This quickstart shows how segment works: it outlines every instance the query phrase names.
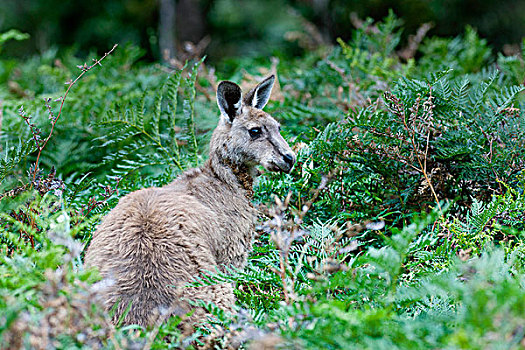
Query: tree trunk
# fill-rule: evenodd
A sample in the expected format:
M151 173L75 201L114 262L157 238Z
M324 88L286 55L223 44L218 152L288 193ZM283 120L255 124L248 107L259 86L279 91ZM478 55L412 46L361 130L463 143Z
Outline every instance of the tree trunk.
M199 1L197 0L178 0L177 7L177 16L176 20L178 24L177 27L177 34L180 42L189 41L196 44L205 36L206 32L205 17L203 9Z
M176 53L175 46L175 0L159 0L159 45L160 55L163 62L167 62L171 59L175 57Z

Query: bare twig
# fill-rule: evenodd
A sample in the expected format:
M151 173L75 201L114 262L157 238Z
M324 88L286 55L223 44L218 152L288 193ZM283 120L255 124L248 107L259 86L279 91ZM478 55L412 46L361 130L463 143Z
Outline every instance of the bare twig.
M296 269L296 273L291 272L289 260L289 255L294 241L306 234L302 228L303 221L306 215L311 208L313 204L339 169L336 168L327 175L323 177L320 184L313 192L311 198L296 211L293 212L293 218L285 219L285 213L289 207L291 196L291 191L283 201L276 197L274 207L270 209L270 215L274 218L265 224L266 228L270 233L271 238L279 251L279 269L273 268L270 269L280 277L283 288L284 300L288 305L296 299L294 292L295 280L300 265ZM287 280L290 275L291 281Z
M83 71L72 81L65 82L68 86L64 95L60 98L61 104L58 113L55 117L49 105L49 98L46 102L46 106L50 115L51 125L51 129L48 135L45 139L41 144L35 140L37 145L38 151L33 171L33 181L35 180L39 169L38 168L39 163L42 152L45 147L50 139L54 131L55 126L62 113L64 103L71 89L80 78L86 73L90 70L97 65L101 66L100 62L106 58L110 54L115 50L118 45L119 44L115 44L112 49L107 52L99 59L93 59L93 64L89 66L86 64L77 67Z
M390 105L390 110L402 120L403 126L408 134L409 141L412 147L411 159L415 158L419 166L420 167L410 166L414 169L421 173L424 177L427 184L430 189L440 211L443 211L438 197L429 175L427 168L427 164L429 145L431 130L429 126L430 121L425 120L432 118L432 113L434 106L432 102L432 92L431 90L428 100L423 103L423 118L418 118L421 99L420 97L417 98L414 104L410 109L410 115L408 119L400 100L390 93L385 93L385 98ZM425 134L426 141L425 150L422 151L416 141L416 136L421 134L423 130L427 132ZM416 125L417 121L419 121L420 125ZM404 162L404 164L408 164L408 162Z
M418 163L420 167L421 172L425 178L426 181L435 199L437 204L440 211L442 211L439 199L437 195L429 177L426 169L426 165L428 150L428 143L430 134L430 130L427 135L427 141L425 153L424 152L423 157L420 156L419 148L416 144L415 137L415 131L413 127L408 127L406 119L405 114L403 114L403 122L407 131L408 131L410 135L410 139L413 147L413 149L416 154L416 158ZM428 98L430 99L433 97L431 96ZM422 157L424 160L424 165L422 159ZM417 116L417 110L416 113Z
M433 27L433 23L423 23L418 29L415 35L409 35L408 42L407 46L402 49L397 53L399 57L407 61L415 56L416 53L419 46L425 37L428 31Z
M492 162L493 154L493 138L489 136L483 128L479 125L478 125L482 133L489 143L489 152L488 154L483 156L487 161L491 170L493 173L497 181L499 187L500 193L504 193L504 191L502 187L501 182L498 175L495 170Z
M75 223L78 225L96 208L102 206L106 204L108 199L115 193L118 195L118 187L121 179L117 177L115 186L113 187L109 185L105 186L100 186L105 190L101 195L103 199L98 201L94 196L89 199L88 203L81 208L77 211L77 215L81 216L79 220Z

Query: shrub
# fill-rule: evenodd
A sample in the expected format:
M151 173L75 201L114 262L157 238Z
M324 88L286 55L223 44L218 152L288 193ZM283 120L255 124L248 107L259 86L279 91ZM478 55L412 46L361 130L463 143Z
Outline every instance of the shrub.
M211 271L195 278L193 284L234 283L239 307L231 315L209 304L210 320L188 337L181 335L176 317L152 329L111 327L92 288L97 278L95 272L83 270L81 249L90 238L100 217L122 196L141 187L164 185L184 169L202 163L207 138L217 115L213 93L217 78L203 62L189 62L182 70L172 71L157 65L146 66L137 62L142 50L128 46L105 59L104 66L80 79L65 103L59 122L52 123L63 84L79 61L70 55L58 56L53 51L15 66L1 59L0 96L3 100L0 170L2 194L0 198L0 272L0 338L12 347L45 344L56 347L151 348L206 346L212 347L273 346L308 348L523 348L525 221L523 57L496 56L471 28L455 39L427 38L421 30L410 48L399 48L400 22L391 14L382 22L362 21L350 41L331 48L322 48L279 66L281 87L267 109L282 122L285 136L292 141L298 156L292 174L263 174L256 186L255 201L262 213L249 263L244 271L230 270L228 274ZM255 79L249 73L235 71L235 81ZM50 135L51 126L55 128L44 150L39 135ZM235 67L260 61L245 59L231 65ZM276 67L260 69L263 75Z

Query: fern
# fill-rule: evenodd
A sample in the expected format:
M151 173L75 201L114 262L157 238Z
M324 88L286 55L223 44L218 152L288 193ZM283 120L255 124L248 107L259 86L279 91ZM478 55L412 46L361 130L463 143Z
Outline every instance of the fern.
M36 150L36 148L32 140L23 141L19 139L18 145L12 145L6 142L2 149L3 156L1 153L0 156L0 183L3 183L7 176L11 175L15 169L19 169L21 164L25 163L30 154Z
M114 111L110 111L100 125L104 127L104 135L95 140L101 142L100 147L117 147L118 151L105 155L102 166L112 166L114 175L125 176L137 170L154 166L163 166L174 167L180 171L185 168L186 154L181 149L179 143L183 141L189 144L188 153L192 155L191 163L196 165L198 161L198 147L194 119L195 86L198 66L203 61L199 61L192 66L188 73L188 78L183 78L183 70L177 71L167 78L160 91L151 97L145 91L137 106L133 105L122 108L117 105ZM184 93L183 110L187 133L182 136L177 133L177 102L179 93Z
M458 111L464 111L464 109L468 102L468 95L470 82L468 78L469 77L464 77L457 85L454 90L453 96L452 98L453 108Z
M497 71L494 70L490 75L487 81L482 83L474 90L470 96L470 103L467 107L467 110L470 115L472 115L479 110L481 106L485 103L485 98L488 94L489 90L496 79L498 75Z
M298 160L291 174L263 174L255 187L255 202L263 207L277 195L282 199L291 193L289 208L280 214L281 232L290 244L273 243L271 227L264 222L243 271L224 266L195 277L192 287L231 282L238 302L232 315L212 305L198 303L217 316L202 328L219 326L218 334L225 334L215 347L228 347L229 338L245 347L251 336L278 338L283 348L401 348L426 349L519 347L523 340L525 230L524 213L525 120L523 116L523 61L521 57L492 57L488 45L470 28L457 38L427 38L413 58L400 57L400 23L392 13L381 23L368 19L357 27L351 40L288 60L276 66L281 89L274 88L277 98L264 109L283 124L283 136L294 145ZM71 302L89 294L81 286L96 279L69 250L86 244L100 219L124 195L140 188L164 185L184 169L201 161L205 136L216 122L216 106L211 96L217 79L212 68L193 63L166 75L167 67L135 63L143 50L129 46L109 58L104 68L77 86L79 92L65 103L63 116L41 160L41 168L57 167L57 179L63 179L63 199L28 191L0 201L0 273L1 311L8 316L0 319L0 341L20 335L20 330L45 329L40 322L57 308L45 308L59 298ZM4 93L0 178L5 189L22 179L33 156L26 126L17 117L16 109L22 100L38 129L49 128L48 115L41 112L41 97L54 96L71 74L68 68L83 63L66 53L60 56L61 65L55 63L56 53L51 51L16 66L16 74L9 73L12 62L4 62L8 80L18 83L29 96L20 98L5 89ZM135 326L115 328L111 337L103 333L94 347L184 347L210 333L204 328L185 339L180 332L180 317L174 317L150 331ZM102 306L82 303L97 312L95 320L84 307L67 308L67 316L83 326L78 335L63 327L58 347L84 346L84 331L107 329ZM254 75L268 74L260 60L233 58L226 64L228 79L244 83ZM431 193L431 184L440 200L450 199L454 203L447 212L438 212L436 199ZM381 230L368 230L367 222L384 222ZM298 216L305 206L312 204L306 216ZM32 335L26 331L23 340L28 345ZM126 336L132 328L133 338Z
M502 111L508 107L515 101L518 94L525 90L525 86L511 86L509 87L505 87L497 94L493 100L489 101L489 104L494 111L492 117L498 116Z

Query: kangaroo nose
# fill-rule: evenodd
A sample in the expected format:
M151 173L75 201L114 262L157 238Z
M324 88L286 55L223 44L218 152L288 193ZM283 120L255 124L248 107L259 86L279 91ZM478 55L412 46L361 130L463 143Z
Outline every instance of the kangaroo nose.
M293 166L294 162L294 155L292 154L284 154L283 157L284 160L290 167Z

